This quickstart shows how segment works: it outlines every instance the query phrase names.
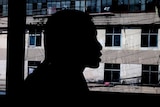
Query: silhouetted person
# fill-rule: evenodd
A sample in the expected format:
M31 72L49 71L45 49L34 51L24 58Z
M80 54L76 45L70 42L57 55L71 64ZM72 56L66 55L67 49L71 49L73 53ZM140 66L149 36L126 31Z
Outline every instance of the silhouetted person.
M44 46L45 52L45 58L43 62L38 66L38 68L25 79L25 93L29 98L40 99L44 99L44 100L48 99L53 100L53 103L57 101L62 101L66 100L69 104L68 100L74 103L72 100L78 101L88 97L86 96L90 93L83 73L83 72L86 67L96 68L99 67L101 52L100 52L102 48L100 44L97 39L97 31L95 26L92 20L91 16L84 12L76 10L63 10L57 12L48 18L45 28Z

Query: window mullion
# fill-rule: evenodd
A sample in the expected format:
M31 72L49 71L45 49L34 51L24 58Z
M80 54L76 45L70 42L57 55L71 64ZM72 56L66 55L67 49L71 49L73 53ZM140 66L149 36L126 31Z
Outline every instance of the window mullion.
M149 44L151 43L150 40L150 33L149 31L148 38L148 47L152 46Z
M114 35L115 29L114 31L115 28L113 26L113 30L112 39L112 46L114 46L114 37L115 33Z
M34 46L38 45L36 44L37 38L36 40L37 36L37 32L36 31L34 37L35 35L35 41Z

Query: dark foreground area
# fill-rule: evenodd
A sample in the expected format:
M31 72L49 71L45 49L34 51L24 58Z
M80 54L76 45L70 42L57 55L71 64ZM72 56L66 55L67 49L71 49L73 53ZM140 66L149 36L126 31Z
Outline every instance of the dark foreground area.
M109 92L97 91L93 91L92 93L91 91L91 95L97 97L101 97L99 98L103 97L101 98L108 97L106 98L110 97L110 99L114 99L125 98L133 98L134 96L135 100L137 98L145 98L143 99L150 98L160 98L160 94L152 94L138 93L125 93L113 92Z
M88 102L86 106L89 104L90 105L94 104L105 105L105 104L109 106L110 105L115 106L113 105L132 106L139 106L139 104L149 104L153 106L159 104L160 100L160 95L158 94L150 94L134 93L123 93L111 92L95 91L91 91L90 98L89 96ZM7 101L8 103L7 96L5 95L0 95L0 104L3 105L8 104ZM29 98L26 98L26 103L29 103L30 102ZM20 103L22 101L16 101ZM53 103L54 101L54 99L52 98L50 99L53 99ZM79 98L80 100L83 98ZM66 101L68 100L67 98ZM23 98L22 100L24 100ZM14 99L13 100L14 102ZM73 102L74 104L74 101Z

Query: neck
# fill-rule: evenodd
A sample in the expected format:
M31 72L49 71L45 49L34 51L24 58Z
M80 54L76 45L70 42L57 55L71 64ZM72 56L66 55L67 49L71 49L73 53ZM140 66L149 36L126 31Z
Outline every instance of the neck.
M85 66L79 63L74 62L72 63L68 62L70 63L66 62L54 61L55 62L51 61L43 61L46 63L50 66L54 68L55 69L59 69L64 70L62 69L67 70L69 70L73 72L83 72L85 68Z

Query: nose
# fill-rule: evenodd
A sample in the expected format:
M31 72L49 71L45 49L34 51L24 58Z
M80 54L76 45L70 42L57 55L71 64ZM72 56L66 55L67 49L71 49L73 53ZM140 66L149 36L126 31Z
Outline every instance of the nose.
M100 46L100 50L102 50L102 46L99 42Z
M103 48L100 42L98 40L97 42L99 43L97 43L99 47L99 50L103 50L101 49Z

